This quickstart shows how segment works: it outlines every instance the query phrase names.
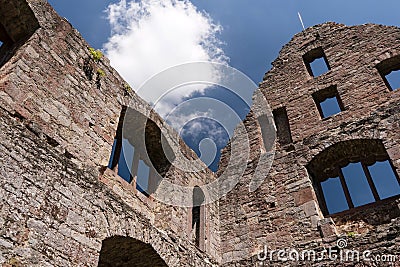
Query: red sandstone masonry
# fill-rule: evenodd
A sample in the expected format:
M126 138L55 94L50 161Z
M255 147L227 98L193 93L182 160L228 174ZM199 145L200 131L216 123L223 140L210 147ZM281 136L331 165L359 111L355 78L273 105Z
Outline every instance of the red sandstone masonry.
M112 236L128 236L151 245L168 266L256 266L258 251L266 244L271 249L291 248L316 249L334 245L336 238L354 231L355 237L349 239L349 247L356 247L400 255L400 240L399 199L334 216L330 219L322 215L306 166L314 157L335 143L358 138L381 139L398 173L400 169L399 139L400 135L400 90L388 91L375 66L384 60L400 54L400 29L372 24L350 27L333 23L318 25L298 34L282 50L271 71L266 74L258 92L263 93L273 109L285 106L288 114L293 143L285 146L277 146L275 160L266 180L256 192L249 193L248 185L254 173L260 154L265 151L261 129L252 112L246 117L245 124L250 140L251 153L245 174L234 189L220 201L206 206L205 253L194 246L194 237L190 230L190 209L166 206L138 193L134 186L125 182L112 171L106 169L122 106L133 100L133 109L143 113L150 111L150 106L136 95L125 92L125 83L105 58L92 66L105 70L106 75L102 78L100 88L84 74L85 60L89 58L88 45L66 20L60 18L45 0L0 0L0 23L6 25L15 41L12 57L8 59L0 69L0 234L0 262L6 266L18 265L55 266L97 266L102 240ZM346 110L330 118L322 120L311 96L315 91L336 85ZM320 77L314 78L309 75L302 58L303 54L322 46L332 70ZM211 181L215 176L208 171L189 174L172 166L165 176L177 184L193 186ZM197 157L158 115L152 112L150 117L160 129L165 129L187 157L193 159ZM228 165L231 146L224 150L219 173ZM337 266L337 263L321 262L314 266ZM286 263L274 262L267 264L280 266ZM4 6L9 9L4 16Z
M256 192L250 194L247 186L254 172L251 162L258 158L261 144L257 141L252 147L253 154L249 162L248 172L242 178L242 182L220 202L221 234L222 255L224 266L254 266L257 262L256 254L265 244L271 249L282 249L286 248L309 249L333 245L337 235L347 237L347 233L354 232L356 236L349 241L349 247L367 249L400 255L399 218L399 197L379 206L374 205L337 215L332 218L335 224L329 226L320 209L311 180L306 168L311 159L328 147L341 141L360 138L382 140L397 173L400 174L400 129L399 125L400 91L389 91L375 66L382 61L400 54L400 28L369 24L351 27L333 23L327 23L310 28L294 37L281 51L278 58L274 61L272 70L267 73L259 89L266 97L273 110L285 106L288 114L293 143L282 147L278 144L273 165L266 180ZM335 84L346 110L327 119L322 120L312 97L312 93ZM310 76L303 61L303 55L309 51L321 46L329 62L331 70L317 78ZM253 117L249 117L244 120L252 140L260 140L260 130L252 126L257 124ZM223 167L229 157L229 150L224 151L221 161ZM313 264L317 266L337 263L322 262ZM265 262L267 264L286 265L281 262ZM271 206L271 199L276 205Z
M1 242L8 242L0 238L1 263L11 262L15 257L21 264L33 264L34 259L40 259L44 266L95 266L99 255L102 240L113 235L126 235L151 244L169 266L209 266L219 258L219 235L207 236L204 252L194 247L194 235L189 231L185 231L192 209L168 206L144 196L110 170L103 172L108 163L122 105L134 104L132 108L143 114L150 113L150 118L159 128L164 130L188 158L197 158L196 154L183 143L176 132L155 113L150 111L150 106L134 93L128 93L125 88L126 83L110 65L108 59L104 57L98 62L93 61L88 50L89 46L80 35L66 20L59 17L45 0L0 0L1 22L12 33L21 28L29 22L33 25L38 22L39 28L29 33L13 54L0 68L0 105L5 125L10 125L10 132L1 138L3 143L2 154L15 153L11 136L15 126L8 120L13 116L22 120L23 124L40 138L53 144L43 148L42 154L47 154L53 145L60 154L64 154L76 174L90 168L91 172L77 180L69 176L57 176L63 168L51 161L45 172L27 172L18 161L28 164L34 160L29 152L14 160L5 156L0 157L1 166L13 165L14 169L1 171L1 188L7 188L17 174L25 176L21 183L38 182L54 179L55 185L38 187L34 193L20 192L18 188L10 189L2 204L2 227L22 227L33 234L23 240L14 239L4 247ZM36 198L44 197L54 191L59 183L68 196L68 206L61 202L57 207L65 211L66 220L50 231L53 235L47 242L41 232L53 222L51 217L42 227L20 226L10 218L17 216L31 219L33 210L16 210L20 195L36 204ZM216 178L209 170L196 173L188 173L171 167L165 178L181 185L202 185ZM206 232L218 233L218 203L206 206ZM68 251L46 252L46 247L56 245L55 236L67 243L73 237L80 244L68 247ZM100 221L98 209L114 209L108 205L122 206L124 211L109 212L108 223L96 225L93 221ZM21 255L18 251L26 243L43 242L43 250ZM84 72L85 62L88 58L94 69L94 77L90 81ZM99 88L96 83L96 69L102 69L105 73ZM104 193L99 197L100 205L92 204L96 195L94 188ZM89 224L96 236L85 236L85 224ZM76 228L71 234L69 219L74 213ZM15 142L20 142L22 151L26 144L17 133ZM35 147L39 141L29 135L31 146ZM74 205L83 206L84 212L78 212ZM78 260L67 253L81 254ZM84 192L88 200L82 200L79 195ZM51 206L59 199L50 197ZM4 22L14 13L10 23ZM90 180L85 185L85 178ZM124 221L125 217L133 220ZM137 224L138 220L146 223ZM92 218L84 220L85 216Z

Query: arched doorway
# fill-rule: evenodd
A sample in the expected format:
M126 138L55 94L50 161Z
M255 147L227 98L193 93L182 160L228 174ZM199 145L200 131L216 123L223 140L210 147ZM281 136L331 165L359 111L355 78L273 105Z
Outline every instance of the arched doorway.
M103 240L99 260L98 267L166 267L168 266L160 256L154 249L151 245L147 244L136 239L129 237L115 236Z

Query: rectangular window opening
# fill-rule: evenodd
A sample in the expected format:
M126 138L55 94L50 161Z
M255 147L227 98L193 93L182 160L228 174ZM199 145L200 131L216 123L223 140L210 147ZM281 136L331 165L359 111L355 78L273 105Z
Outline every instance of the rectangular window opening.
M192 230L194 230L194 240L195 244L200 250L204 251L205 239L205 211L203 203L204 203L205 197L204 193L200 187L196 186L193 189L193 196L192 219Z
M114 159L116 156L116 149L118 141L118 139L114 139L114 140L111 153L109 162L107 167L110 169L113 169L114 167L113 165Z
M110 155L110 159L109 161L108 168L114 170L117 166L120 160L120 158L122 150L123 135L122 133L123 123L127 109L127 107L123 106L121 110L121 111L117 128L113 144Z
M134 153L135 149L134 148L127 139L123 139L122 141L122 145L118 162L118 175L126 181L130 183L132 181L132 177L131 173L133 164Z
M316 77L320 76L325 73L329 71L331 69L329 65L329 63L324 52L322 48L321 47L312 50L303 55L303 60L308 71L311 76Z
M334 177L336 178L330 178L323 182L321 182L321 187L327 209L329 214L332 214L347 210L349 209L349 206L339 177Z
M275 122L277 133L278 142L282 145L286 145L292 143L292 138L291 134L289 121L286 109L284 106L273 111L274 122Z
M150 172L150 168L143 160L139 160L138 168L137 172L136 185L136 189L140 192L147 196L149 196L149 182Z
M332 86L325 89L315 92L312 96L314 100L319 112L322 119L330 117L343 111L344 111L344 106L341 100L336 86Z
M200 211L200 206L194 206L196 207L192 207L192 229L194 229L195 233L195 244L198 248L200 245L200 215L201 209Z
M363 169L362 165L359 161L358 163L350 163L345 167L342 168L343 175L350 194L351 199L355 207L357 207L371 203L376 202L370 185Z
M392 197L400 194L400 182L398 178L390 161L386 160L387 161L378 161L372 165L367 167L377 191L379 195L380 199L384 199Z

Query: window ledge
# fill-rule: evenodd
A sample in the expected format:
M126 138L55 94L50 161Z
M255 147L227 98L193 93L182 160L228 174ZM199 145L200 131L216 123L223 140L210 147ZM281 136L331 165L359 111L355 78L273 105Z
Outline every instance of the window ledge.
M328 117L322 118L321 117L321 121L328 121L332 119L333 121L333 119L342 115L346 114L348 110L346 109L338 113L332 115Z
M143 194L136 189L133 183L130 183L126 181L121 177L113 170L107 168L104 173L104 174L100 176L99 180L103 183L114 192L115 192L120 195L120 190L124 191L124 195L127 194L137 199L143 204L147 207L147 209L151 210L155 207L154 199L151 195L148 197ZM116 189L115 187L120 187ZM125 201L126 203L126 199L124 199Z
M323 217L328 218L339 218L347 215L351 215L356 213L365 211L380 208L378 207L384 206L397 200L400 200L400 193L399 195L393 196L389 198L381 200L361 206L350 209L340 212L332 214L326 215Z
M309 75L310 78L314 80L322 79L326 78L324 77L327 76L332 73L332 70L331 69L326 72L318 76L315 76Z

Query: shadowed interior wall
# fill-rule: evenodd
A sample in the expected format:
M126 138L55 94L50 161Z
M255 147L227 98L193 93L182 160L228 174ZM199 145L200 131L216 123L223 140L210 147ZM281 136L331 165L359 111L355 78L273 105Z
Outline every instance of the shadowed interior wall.
M121 267L166 267L168 266L151 246L140 241L129 237L116 236L108 238L102 242L102 247L100 253L99 262L98 267L112 267L116 266Z

